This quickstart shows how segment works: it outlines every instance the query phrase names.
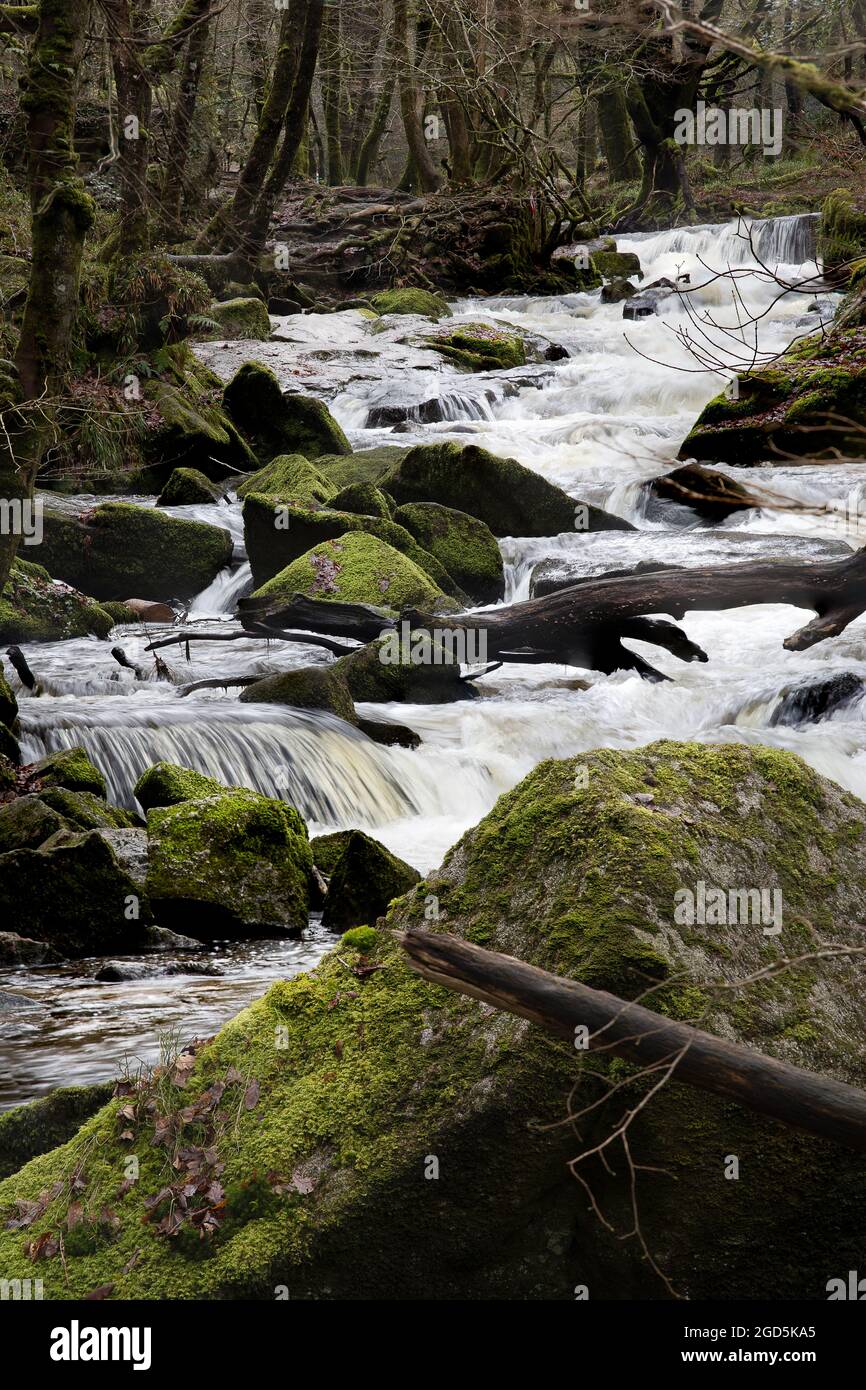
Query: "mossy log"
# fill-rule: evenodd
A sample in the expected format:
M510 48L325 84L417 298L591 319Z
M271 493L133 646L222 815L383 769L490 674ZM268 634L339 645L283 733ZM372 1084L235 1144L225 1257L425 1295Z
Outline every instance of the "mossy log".
M785 1063L620 998L452 936L414 928L399 937L413 969L427 980L535 1022L558 1036L573 1040L579 1027L588 1028L590 1048L645 1066L671 1063L677 1080L735 1101L793 1127L834 1140L862 1152L866 1151L866 1091Z

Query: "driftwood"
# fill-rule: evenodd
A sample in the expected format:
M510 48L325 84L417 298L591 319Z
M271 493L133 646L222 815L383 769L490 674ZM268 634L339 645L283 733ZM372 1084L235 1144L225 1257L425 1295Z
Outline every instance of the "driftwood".
M866 552L865 548L841 560L808 564L770 561L589 578L537 599L481 612L443 615L412 609L404 610L399 619L432 632L480 630L486 634L488 660L527 663L558 663L606 672L629 668L652 680L667 678L621 644L625 638L661 646L685 662L708 660L707 655L674 623L646 614L668 614L678 619L691 610L712 611L766 603L782 603L813 610L818 616L785 640L787 650L802 650L838 634L866 609ZM243 599L238 607L242 623L263 632L289 624L367 643L395 623L372 607L308 599L296 593L290 603L273 599Z
M646 1008L447 935L412 929L399 937L412 969L431 981L537 1023L558 1036L574 1041L578 1026L589 1030L589 1050L601 1050L643 1066L666 1062L675 1063L674 1079L736 1102L790 1126L866 1153L866 1092L788 1064L668 1018Z

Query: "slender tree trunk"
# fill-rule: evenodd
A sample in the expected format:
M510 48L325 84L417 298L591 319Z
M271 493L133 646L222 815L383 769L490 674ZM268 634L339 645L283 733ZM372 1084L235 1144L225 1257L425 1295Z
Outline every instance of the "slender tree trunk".
M208 10L204 19L193 30L188 43L169 139L166 180L163 195L163 212L168 228L176 229L179 225L185 188L185 176L189 154L189 139L196 108L209 33L210 15Z
M409 153L416 171L418 183L423 192L434 192L439 186L439 178L425 137L421 109L421 99L417 82L415 61L409 38L408 0L394 0L394 45L398 74L398 84L402 117Z
M376 161L392 107L395 69L392 55L389 48L382 74L382 86L375 105L370 125L360 147L354 175L356 182L363 187L368 183L371 169Z
M266 0L246 0L246 32L245 41L250 63L250 78L257 121L261 119L264 104L267 78L267 52L266 37L269 19L275 12Z
M16 358L21 398L16 402L0 396L3 424L0 434L0 496L9 501L31 499L43 454L54 433L51 402L65 382L79 294L80 269L86 235L95 211L79 177L73 145L78 79L91 12L89 0L70 5L67 0L40 0L37 29L23 84L22 106L28 118L30 200L32 212L32 258L29 290ZM0 593L5 586L20 538L11 527L9 534L0 534Z
M320 77L326 138L328 183L333 187L344 183L342 113L342 63L340 9L332 5L326 5L321 34Z
M621 86L611 87L598 98L598 117L611 183L630 182L640 177L640 163L635 150L635 141L630 122L624 93Z

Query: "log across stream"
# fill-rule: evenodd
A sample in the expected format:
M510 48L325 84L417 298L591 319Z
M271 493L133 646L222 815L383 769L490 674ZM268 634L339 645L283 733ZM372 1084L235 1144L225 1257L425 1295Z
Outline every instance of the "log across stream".
M505 665L478 684L479 699L446 706L360 706L360 714L393 718L414 728L424 741L418 750L379 747L330 716L237 703L237 690L209 689L181 698L178 686L228 673L330 661L320 648L241 639L162 651L179 684L138 680L109 655L120 644L133 665L152 669L145 646L163 631L118 630L109 644L86 639L23 649L45 691L37 700L18 688L25 757L80 742L106 774L114 800L131 804L132 786L143 768L163 757L295 802L314 833L358 824L423 871L440 863L446 849L539 761L602 746L629 748L661 738L768 743L793 749L819 770L866 799L866 719L857 697L820 723L773 723L783 697L793 689L843 671L866 679L866 624L856 619L834 642L792 651L783 642L814 615L781 599L756 606L677 611L681 628L709 660L684 663L670 652L626 636L625 645L672 679L655 685L624 669L611 674L559 664ZM203 344L199 354L226 377L250 355L266 361L283 379L326 398L356 447L448 438L514 457L576 495L626 517L638 530L502 540L509 603L528 601L533 570L544 562L587 580L642 563L703 567L741 562L836 565L866 540L859 472L848 464L725 471L804 505L795 511L742 510L718 528L671 502L651 502L644 484L675 466L677 450L703 404L721 388L720 378L676 369L695 365L676 343L677 306L637 323L624 323L619 305L601 306L598 293L561 298L461 301L453 307L458 318L502 320L562 345L569 357L531 369L465 376L403 340L420 326L403 319L374 337L358 313L283 318L270 344ZM277 978L311 967L330 941L315 925L307 941L228 946L217 960L225 974L110 985L95 983L93 962L0 974L0 989L31 996L34 1008L0 1017L0 1107L43 1093L55 1085L104 1079L120 1049L153 1060L162 1029L204 1036ZM731 286L705 270L747 265L748 247L731 227L680 230L619 239L619 249L638 252L647 280L690 272L700 309L723 317ZM239 631L230 614L250 583L241 558L193 604L192 620L229 638ZM775 304L761 323L762 347L775 352L819 322L809 299L791 295ZM805 244L796 219L782 219L762 229L761 256L791 271ZM238 505L176 509L243 534ZM740 279L738 288L755 307L769 306L770 288ZM368 423L392 407L404 418L398 429Z

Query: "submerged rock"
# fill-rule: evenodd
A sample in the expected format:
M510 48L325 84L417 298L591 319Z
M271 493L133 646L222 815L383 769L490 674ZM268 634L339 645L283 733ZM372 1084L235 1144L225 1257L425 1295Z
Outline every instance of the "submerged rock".
M224 389L224 405L234 423L251 439L260 458L269 461L278 455L300 454L313 460L321 455L351 454L351 447L343 431L321 400L301 395L284 395L274 374L259 362L251 361L242 366Z
M771 715L770 726L786 725L795 726L800 724L817 722L859 699L866 691L866 682L858 675L852 672L843 672L822 680L803 685L787 692Z
M174 469L157 499L156 506L173 506L219 502L222 497L222 488L197 469L181 467Z
M75 584L98 598L120 598L132 591L149 592L155 599L186 598L201 592L232 559L233 543L229 531L206 523L167 516L159 510L123 503L106 503L78 516L46 512L42 552L47 566L55 576Z
M95 981L105 983L132 982L153 978L194 975L220 977L224 975L222 968L211 962L171 962L162 964L149 961L108 961L99 967L94 976Z
M652 480L647 486L651 496L679 504L710 520L722 521L735 512L761 506L761 500L741 484L716 470L692 462Z
M137 1154L141 1178L118 1205L115 1238L91 1253L40 1262L46 1299L78 1298L109 1282L115 1298L270 1298L279 1283L301 1298L354 1298L362 1284L385 1298L571 1300L579 1284L595 1299L664 1297L653 1260L685 1299L730 1298L823 1300L829 1273L856 1268L866 1227L860 1155L673 1080L647 1079L602 1051L582 1052L521 1019L426 982L409 969L392 932L439 922L451 933L623 997L643 995L648 1006L764 1053L862 1087L864 1006L857 958L807 959L812 946L858 947L866 903L866 807L787 752L759 747L659 743L634 752L602 750L540 765L450 851L441 869L393 903L374 949L341 943L314 971L277 984L199 1049L180 1104L213 1106L232 1121L217 1144L227 1191L263 1172L280 1175L261 1200L209 1242L169 1240L147 1219L148 1203L164 1185L164 1155L154 1148L152 1120L119 1139L118 1100L90 1120L78 1140L90 1144L89 1191L113 1190L123 1158ZM700 882L730 890L779 888L784 902L782 933L766 936L763 921L678 924L676 896ZM633 1181L620 1146L612 1163L581 1167L609 1227L599 1221L568 1163L610 1136L626 1106L635 1112L628 1131L646 1257L634 1237ZM68 1173L76 1151L67 1145L33 1161L0 1189L0 1208L37 1197ZM0 1263L8 1279L32 1272L19 1231L2 1230ZM44 1229L60 1225L70 1201L64 1188L44 1212ZM725 1155L739 1156L743 1181L725 1182ZM221 1105L217 1091L233 1067L242 1077ZM594 1105L576 1129L566 1118L582 1105ZM250 1076L256 1083L249 1108L239 1103ZM602 1085L629 1088L603 1103ZM787 953L799 963L768 975ZM432 1155L438 1159L439 1181L427 1181Z
M306 826L296 810L282 802L243 789L149 810L147 889L158 923L171 929L190 928L203 939L299 935L308 921L308 886L312 863Z
M545 536L573 530L634 529L629 523L594 506L576 501L550 482L512 459L501 459L474 445L463 447L451 442L442 444L420 445L410 451L384 485L398 503L433 502L467 513L484 521L495 536Z
M342 851L332 869L322 922L326 929L341 933L352 927L371 925L386 912L390 902L412 888L420 879L419 873L376 841L358 829L349 834Z

